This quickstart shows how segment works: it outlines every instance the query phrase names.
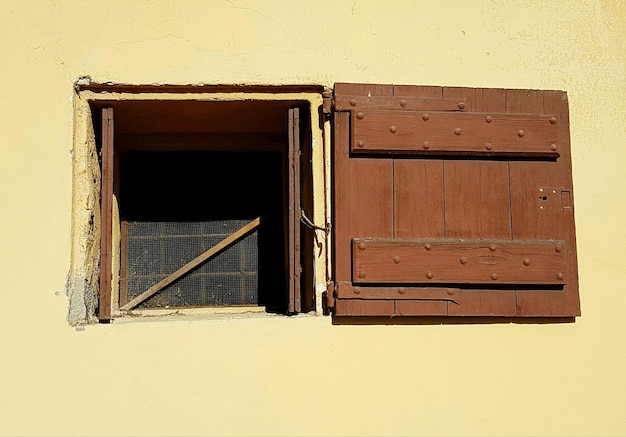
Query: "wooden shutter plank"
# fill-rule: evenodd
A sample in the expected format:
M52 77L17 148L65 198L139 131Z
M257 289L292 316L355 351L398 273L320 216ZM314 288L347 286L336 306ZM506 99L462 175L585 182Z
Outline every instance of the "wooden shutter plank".
M349 132L350 114L346 112L336 112L335 117L334 171L335 203L335 281L351 281L351 241L353 237L370 237L391 238L393 234L393 181L393 161L370 158L349 159Z
M445 206L445 234L447 238L482 239L511 239L511 223L508 172L508 163L497 161L469 161L451 160L444 162Z
M457 293L455 293L456 303L449 304L448 309L449 315L461 315L484 316L498 315L499 316L513 316L517 315L516 298L515 290L461 290ZM489 112L502 113L506 111L506 91L503 89L491 88L478 88L473 91L472 98L469 98L469 106L475 111L484 113Z
M353 83L336 83L334 86L334 93L336 97L344 95L365 96L393 96L393 85L389 84L375 84Z
M101 206L101 247L99 297L99 320L104 323L109 322L111 318L112 268L112 230L113 196L114 158L114 129L113 108L104 108L102 111L102 140L101 151L102 159Z
M460 87L443 87L442 92L442 98L464 98L466 103L466 107L465 109L471 112L476 112L476 91L474 88Z
M507 90L507 111L516 111L533 109L539 113L549 112L557 115L556 125L560 132L559 158L552 162L510 162L512 217L513 238L536 239L559 239L567 241L567 247L563 249L567 260L567 271L568 283L561 291L547 290L517 290L518 315L527 316L571 316L580 315L580 306L578 294L578 285L571 168L567 98L565 93L556 91L546 92L531 90Z
M337 300L335 304L335 315L340 316L393 316L395 313L395 302L392 300L369 300L348 299L344 300Z
M439 99L443 98L443 88L440 86L432 86L410 85L394 85L393 90L394 96L415 96L422 97L439 98Z
M570 206L566 212L563 207L563 191L571 192L560 176L554 172L553 164L542 162L522 162L510 164L512 223L513 235L514 239L549 239L568 240L569 232L563 221L567 213L572 210Z
M554 239L558 237L560 224L556 212L561 208L556 206L554 193L544 193L538 190L542 187L560 187L563 182L561 168L553 162L524 162L510 162L510 177L513 238L530 239ZM543 113L543 99L540 92L533 90L507 90L507 108L508 112L531 111ZM541 200L543 196L547 197L546 201Z
M474 103L471 105L474 111L484 113L491 112L500 113L505 111L506 105L506 97L505 90L496 88L479 88L474 90Z
M475 289L473 290L459 290L454 292L454 300L448 303L448 316L516 316L516 298L514 290L497 290ZM467 106L466 110L486 113L490 112L497 113L503 113L506 109L506 95L504 89L490 88L458 88L446 87L443 94L447 97L465 97Z
M388 160L368 159L353 160L351 172L352 180L352 208L350 212L352 231L353 235L366 236L392 236L392 192L393 188L392 179L392 162Z
M563 291L541 290L516 290L517 308L517 313L519 316L532 317L563 317L565 316L572 317L581 315L578 295L578 291L572 286L566 286Z
M445 301L431 301L409 300L400 300L395 302L395 315L400 316L444 316L448 314L448 309L449 303Z
M439 283L444 284L548 284L560 286L567 283L567 260L565 256L567 249L563 242L546 241L530 243L492 240L488 241L443 240L355 239L353 243L353 282L363 284Z
M332 180L333 188L333 259L334 281L351 281L351 270L350 243L351 239L350 218L351 192L350 188L351 178L351 164L348 154L350 139L350 112L334 112L334 121Z
M448 303L443 301L427 301L409 300L405 301L383 300L366 300L353 299L349 300L340 300L336 302L335 315L340 316L442 316L447 314L447 309Z
M489 290L481 289L479 290L460 290L455 296L455 302L448 302L448 315L473 316L516 316L516 296L514 290L505 291L503 290Z
M569 115L567 94L562 91L542 91L543 101L543 110L545 114L555 114L557 118L557 126L559 130L560 148L558 149L560 158L556 161L559 166L558 171L566 185L572 187L571 156L571 152L569 126Z
M455 87L445 87L442 94L444 98L463 98L466 102L466 111L475 112L481 112L485 113L490 112L501 113L505 111L506 107L506 95L504 89L496 88L477 88Z
M506 108L509 113L525 113L532 112L543 113L543 92L538 90L514 89L506 89Z
M539 116L532 114L470 113L406 111L382 111L364 110L357 112L353 120L354 138L351 151L359 153L391 153L452 154L475 155L499 155L525 157L558 157L559 133L555 116Z
M394 161L394 238L444 238L444 207L443 184L443 162L438 160L407 159Z
M402 111L417 110L440 111L462 111L461 107L465 107L463 99L448 99L424 97L418 97L398 96L394 97L382 96L371 97L365 96L342 95L336 97L334 101L335 106L335 110L342 111L353 110L351 111L372 110L397 110Z

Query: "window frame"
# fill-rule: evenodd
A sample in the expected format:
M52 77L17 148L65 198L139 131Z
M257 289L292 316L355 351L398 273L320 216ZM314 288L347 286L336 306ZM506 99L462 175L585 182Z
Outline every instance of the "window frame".
M86 80L78 80L75 87L75 127L73 158L72 254L68 282L68 292L71 302L67 320L72 324L81 324L95 321L98 310L97 298L99 291L100 231L103 217L100 211L100 192L101 176L96 145L98 127L94 128L90 106L95 102L101 106L108 101L129 100L153 100L158 99L212 101L292 101L310 108L311 122L307 135L314 144L325 145L323 129L315 129L325 122L320 119L318 109L321 105L323 86L250 86L228 85L204 86L139 86L108 84L96 84ZM326 199L324 187L326 182L322 173L317 172L313 177L312 200L308 214L317 224L326 222ZM328 251L316 251L311 256L308 275L309 279L320 278L325 283L328 260ZM122 316L116 297L120 289L115 289L109 307L111 312L103 311L101 321L105 323L116 317ZM320 168L324 167L326 150L324 146L311 149L312 158ZM311 289L314 294L316 314L321 312L321 290L319 284L311 284ZM113 249L110 256L105 253L106 258L111 260L113 272L120 263L119 251ZM110 241L113 247L119 247L119 234ZM111 280L114 285L120 278L113 274ZM81 208L83 202L89 206L86 210ZM114 204L112 214L116 213ZM244 313L250 309L241 309ZM209 308L208 313L215 312Z

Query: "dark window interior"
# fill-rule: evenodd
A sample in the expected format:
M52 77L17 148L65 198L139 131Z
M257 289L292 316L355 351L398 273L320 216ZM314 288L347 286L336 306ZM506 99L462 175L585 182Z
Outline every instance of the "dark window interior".
M284 239L282 216L282 161L280 152L233 152L127 152L120 156L120 212L122 221L126 223L126 291L128 299L132 299L170 273L211 247L256 217L261 216L265 219L259 228L182 278L144 302L142 307L183 306L262 305L273 311L284 311L284 259L285 255L284 244L276 244Z

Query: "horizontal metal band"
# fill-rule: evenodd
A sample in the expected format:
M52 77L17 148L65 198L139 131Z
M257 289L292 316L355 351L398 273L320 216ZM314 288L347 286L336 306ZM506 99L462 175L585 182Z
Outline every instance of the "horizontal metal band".
M449 301L456 302L460 290L453 288L419 287L391 287L387 286L379 287L363 287L355 286L348 282L338 282L335 287L334 294L336 298L345 299L375 299L426 300Z
M360 316L364 317L377 316L385 316L389 317L400 316L448 316L448 303L444 301L402 300L377 300L337 299L334 311L334 316Z
M353 283L358 284L403 284L408 283L431 284L479 284L536 285L543 284L562 285L567 283L567 264L566 249L562 241L540 241L478 240L474 241L462 240L404 240L382 239L353 239Z
M353 131L351 150L356 153L415 153L431 155L442 154L520 156L538 157L560 157L560 146L558 122L557 117L548 115L463 113L459 112L393 111L356 111L353 118Z

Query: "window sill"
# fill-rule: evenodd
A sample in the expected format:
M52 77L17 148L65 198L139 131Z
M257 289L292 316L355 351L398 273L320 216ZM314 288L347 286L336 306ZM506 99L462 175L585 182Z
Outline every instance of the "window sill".
M142 322L151 321L170 321L174 320L185 321L227 319L266 318L291 318L316 317L315 311L289 316L283 314L267 313L265 307L251 306L243 306L241 307L214 307L192 308L174 308L152 309L125 311L115 311L114 316L113 323L119 324L124 323Z

